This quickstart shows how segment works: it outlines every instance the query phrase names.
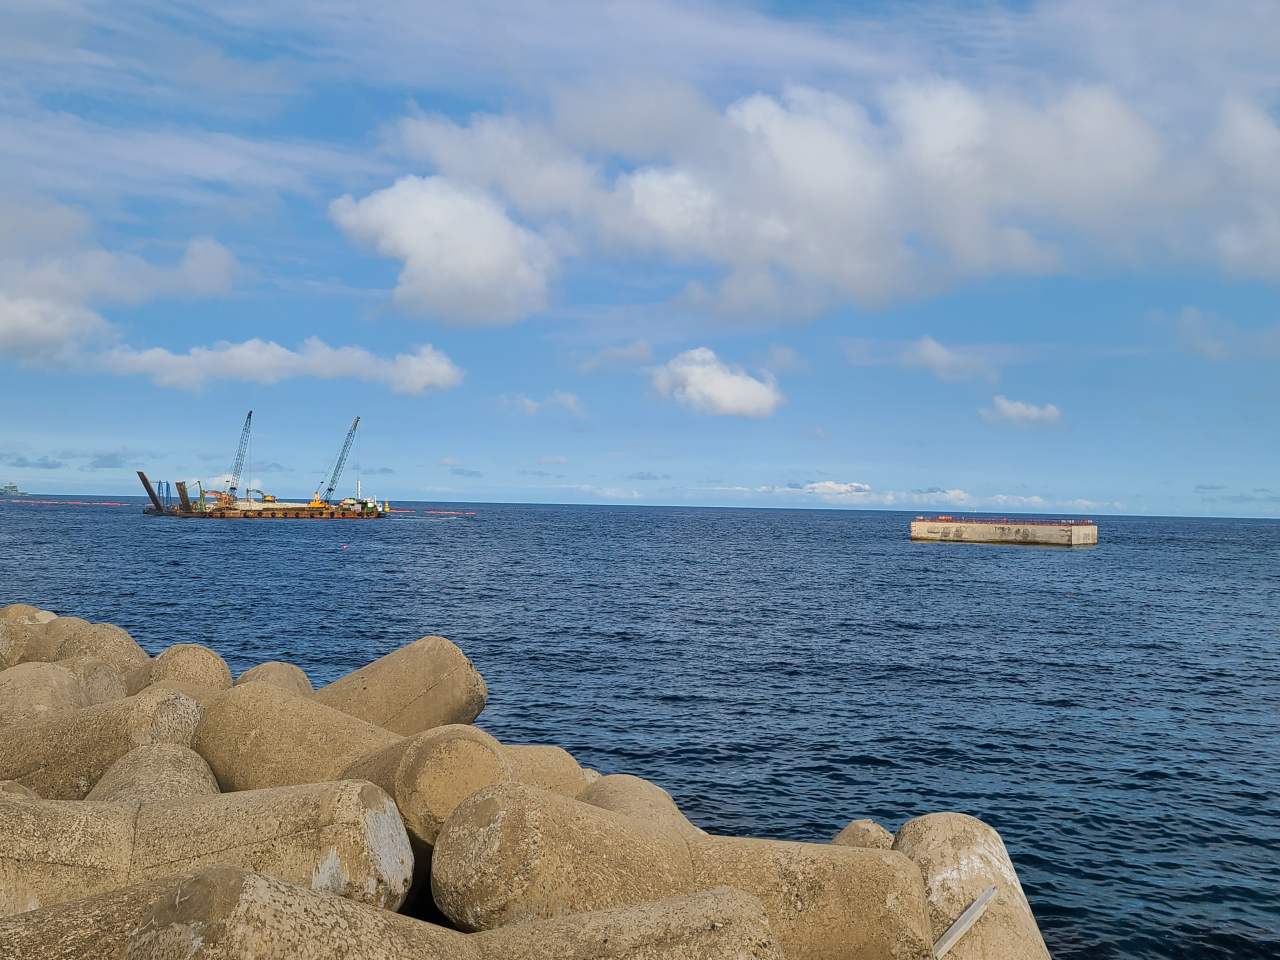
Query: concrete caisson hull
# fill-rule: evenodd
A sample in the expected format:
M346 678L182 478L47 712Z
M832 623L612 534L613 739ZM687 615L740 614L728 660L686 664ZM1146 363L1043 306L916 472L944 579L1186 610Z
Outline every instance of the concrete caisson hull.
M1004 522L949 520L916 520L911 523L911 540L918 541L1040 545L1053 546L1073 546L1096 545L1098 541L1098 527L1092 523L1067 523L1059 524L1039 522L1034 523L1013 521Z

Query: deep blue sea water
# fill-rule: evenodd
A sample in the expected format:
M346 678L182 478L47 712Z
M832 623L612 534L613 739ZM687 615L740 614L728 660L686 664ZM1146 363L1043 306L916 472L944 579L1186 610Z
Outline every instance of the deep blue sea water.
M1068 549L910 543L906 513L476 505L470 518L417 513L372 523L192 521L141 517L138 507L0 502L0 603L20 601L124 627L152 654L172 642L201 642L218 650L237 673L262 660L299 663L318 685L424 634L449 636L471 656L487 680L491 699L477 725L510 742L556 742L602 772L634 772L666 787L695 822L713 832L825 842L851 819L871 816L891 829L924 812L959 809L997 827L1013 857L1054 958L1280 958L1280 523L1270 521L1107 518L1097 548Z

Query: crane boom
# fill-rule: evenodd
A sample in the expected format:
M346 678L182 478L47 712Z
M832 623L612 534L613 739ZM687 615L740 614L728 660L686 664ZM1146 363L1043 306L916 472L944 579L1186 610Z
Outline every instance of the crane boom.
M252 410L250 410L244 424L237 453L230 476L229 487L226 495L229 502L233 504L237 498L237 493L250 434L250 429L252 414Z
M351 447L360 418L357 416L353 421L340 454L335 464L327 489L322 497L317 495L316 499L317 503L328 505L337 486Z

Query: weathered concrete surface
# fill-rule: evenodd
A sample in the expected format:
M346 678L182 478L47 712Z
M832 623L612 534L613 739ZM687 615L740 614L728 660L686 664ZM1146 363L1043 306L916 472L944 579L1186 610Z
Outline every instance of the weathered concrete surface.
M77 900L45 907L0 919L0 956L8 960L123 960L130 936L160 897L189 878L178 874L147 881Z
M430 848L446 817L462 799L483 786L511 775L501 744L486 733L468 725L445 725L405 738L310 699L296 696L261 681L235 686L208 704L191 746L207 760L224 792L339 779L367 779L388 792L396 801L412 839Z
M75 712L90 705L90 699L79 678L73 673L60 665L48 663L22 663L0 672L0 727L29 720L45 719Z
M38 607L23 603L17 603L0 607L0 619L20 619L31 616L35 616L42 612Z
M217 796L220 792L215 777L202 757L190 748L177 744L156 744L136 748L114 763L85 798L91 801L135 801L140 802L171 801L189 798Z
M202 708L211 703L225 691L223 689L201 685L181 680L162 680L143 688L145 691L171 690L179 692L200 704Z
M110 624L93 624L76 617L56 617L43 624L0 620L0 664L94 661L114 669L124 684L127 693L134 693L148 682L150 658L125 630ZM139 681L130 684L130 677L139 672L143 675Z
M182 643L171 645L159 654L151 663L150 682L154 684L164 681L177 681L220 690L229 689L233 684L231 671L223 658L211 649L199 644Z
M587 779L582 769L571 754L559 747L551 745L502 745L502 751L510 766L512 779L567 797L575 797L588 787Z
M686 818L667 791L649 781L630 775L616 774L601 777L584 789L578 796L578 800L606 810L641 820L661 829L693 834L705 833Z
M242 870L221 867L187 881L158 900L130 938L127 960L374 960L714 960L782 960L760 902L740 891L723 889L612 910L536 922L472 936L300 888Z
M0 780L0 795L6 795L15 796L28 799L41 799L38 794L16 781L10 780Z
M834 838L828 843L835 845L879 849L892 849L895 835L872 819L857 819L852 821Z
M403 903L412 876L412 854L392 799L374 785L356 780L327 783L166 802L42 801L0 795L0 901L0 913L10 914L80 898L163 875L198 871L229 863L391 910Z
M428 636L413 642L317 690L314 695L316 701L405 736L445 724L470 724L479 716L487 699L487 687L472 663L461 650L444 637Z
M84 798L112 764L135 748L160 742L189 745L200 718L200 706L176 691L155 691L43 720L29 720L5 728L5 735L0 738L0 779L16 780L48 799L76 800Z
M267 683L251 682L232 687L207 705L191 746L207 760L224 792L339 779L351 765L400 742L402 737L310 699L293 695Z
M917 541L939 541L981 543L998 543L1061 546L1097 545L1098 527L1093 524L1056 524L982 523L962 520L944 521L923 520L911 522L911 539Z
M650 901L633 905L552 918L471 935L481 948L481 957L496 960L591 960L608 957L629 960L702 960L707 957L728 960L782 960L783 955L762 902L754 896L733 888L720 888Z
M313 686L304 671L296 665L284 662L272 661L257 665L246 671L235 681L236 685L252 682L262 682L275 686L299 696L310 696L313 692Z
M423 845L433 845L445 820L467 796L484 786L508 778L511 774L505 750L493 737L474 727L459 724L438 727L401 740L347 767L343 777L364 779L377 784L395 798L410 836Z
M102 623L88 625L72 634L57 650L53 660L71 659L79 657L93 657L113 667L123 676L127 672L150 663L150 658L125 630L115 625ZM46 627L50 630L57 621L51 621Z
M28 639L21 658L21 662L52 662L59 659L58 652L65 643L91 626L89 622L80 618L58 616L42 625L39 629L28 632Z
M38 634L43 636L43 625L24 619L6 618L0 620L0 670L7 669L20 663L31 636Z
M918 865L924 878L934 938L939 938L991 883L999 889L982 916L947 954L948 960L1049 960L1049 955L1005 846L995 829L973 817L957 813L936 813L909 820L897 833L893 849L906 854Z
M61 659L55 662L77 676L83 686L91 704L94 705L122 699L129 695L126 687L117 669L91 654L83 654L72 657Z
M757 896L764 905L781 948L789 960L827 960L885 958L920 960L932 957L932 940L921 872L905 856L891 851L694 835L657 828L638 820L511 781L486 787L466 799L447 820L435 844L431 883L436 904L463 930L487 930L529 920L614 907L726 885Z

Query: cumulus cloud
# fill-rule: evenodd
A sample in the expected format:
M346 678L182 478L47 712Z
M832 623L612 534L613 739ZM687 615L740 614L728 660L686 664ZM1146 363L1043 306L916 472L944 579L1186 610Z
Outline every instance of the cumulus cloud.
M57 247L57 239L74 244L75 236L62 236L60 223L79 223L75 213L64 208L36 209L8 205L0 212L14 219L0 230L0 249L9 249L10 256L0 258L0 355L31 365L66 365L78 359L82 352L117 339L120 332L96 311L104 305L133 305L166 296L204 296L226 291L238 266L233 254L211 237L191 239L181 260L176 266L157 266L133 254L114 253L99 248ZM38 219L37 214L47 215L54 225L43 232L35 230L37 255L19 256L15 231ZM55 249L40 249L54 243Z
M160 348L141 350L121 346L104 353L94 362L111 373L149 375L158 385L199 391L211 381L226 380L271 383L301 377L328 379L347 377L386 384L395 393L412 396L456 387L465 375L447 356L428 345L420 345L414 352L397 354L394 358L378 357L364 348L352 346L332 347L317 338L307 339L297 351L276 343L255 338L241 343L220 342L211 347L196 347L182 355Z
M993 406L989 408L981 408L979 412L984 420L993 427L1010 426L1021 429L1030 429L1040 427L1057 427L1061 420L1061 412L1057 406L1050 404L1040 407L1021 401L1012 401L1001 395L993 397Z
M913 368L928 367L938 379L949 382L959 382L980 378L990 381L997 379L997 371L993 363L983 354L947 348L928 335L924 335L905 349L899 357L899 362L903 367Z
M1191 176L1189 165L1172 155L1166 137L1111 86L1079 83L1049 95L1026 98L937 78L902 80L858 99L803 85L747 96L716 112L692 90L664 85L657 95L571 92L572 108L545 125L511 116L476 115L466 127L441 118L410 118L401 123L395 140L412 155L436 167L439 181L510 206L545 231L569 230L575 250L589 247L718 267L724 274L716 290L691 282L686 299L732 316L811 314L843 301L870 303L934 292L970 276L1056 272L1098 256L1131 258L1137 244L1168 238L1168 221L1207 201L1202 186L1171 189ZM1221 136L1223 156L1245 156L1235 141L1271 143L1263 133ZM671 103L671 124L656 123L652 113ZM1202 233L1196 250L1209 257L1216 242ZM1249 123L1273 130L1270 119L1259 113ZM629 136L617 132L635 120ZM693 127L680 117L698 115Z
M425 177L407 176L357 202L348 194L331 203L330 215L352 238L372 245L380 255L404 262L393 300L413 312L459 324L496 325L516 321L545 306L548 286L557 262L546 239L514 222L496 200L477 189L460 186L439 176Z
M86 342L109 337L113 331L110 326L98 313L82 306L34 297L12 297L0 293L0 355L31 363L44 364L64 362L75 356Z
M703 347L683 352L666 364L650 371L654 390L661 396L672 397L680 403L717 415L758 418L770 416L785 400L771 371L761 371L761 379L756 379L735 365L725 364L711 349Z

